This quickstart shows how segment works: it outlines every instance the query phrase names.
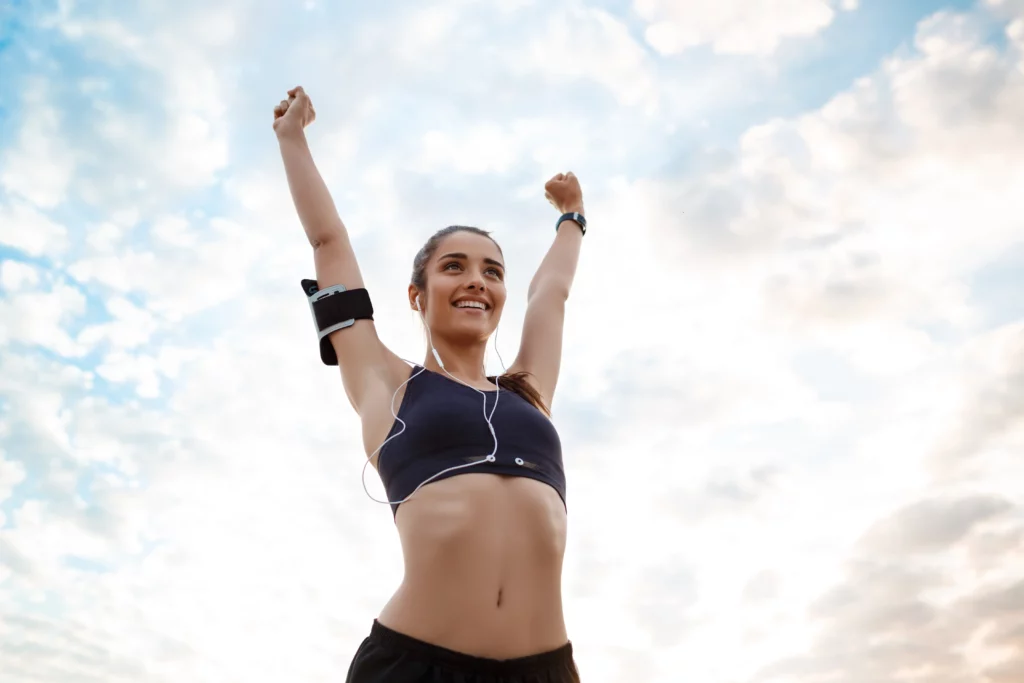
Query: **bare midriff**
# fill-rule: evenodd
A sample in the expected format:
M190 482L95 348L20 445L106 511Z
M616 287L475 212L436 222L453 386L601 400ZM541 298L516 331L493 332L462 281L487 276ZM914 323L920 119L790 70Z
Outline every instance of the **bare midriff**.
M561 577L567 530L566 510L556 490L538 480L481 473L467 473L428 484L398 508L396 520L404 556L404 579L378 618L384 626L426 642L471 655L506 660L561 648L568 641L562 608Z

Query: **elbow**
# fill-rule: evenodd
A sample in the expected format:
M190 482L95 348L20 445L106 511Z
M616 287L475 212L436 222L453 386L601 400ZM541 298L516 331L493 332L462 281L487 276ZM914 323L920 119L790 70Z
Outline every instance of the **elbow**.
M310 232L308 236L310 244L315 251L317 251L338 243L345 239L344 233L340 230L333 229L316 232Z

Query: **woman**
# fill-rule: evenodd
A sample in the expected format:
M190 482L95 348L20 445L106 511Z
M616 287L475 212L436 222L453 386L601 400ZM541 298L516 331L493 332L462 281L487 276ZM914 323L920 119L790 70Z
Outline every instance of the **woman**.
M346 394L361 419L365 447L386 488L402 545L405 569L403 583L378 616L356 654L348 674L348 682L555 683L579 681L562 613L561 574L566 535L565 481L558 435L547 416L559 372L564 311L586 225L579 182L572 174L559 174L545 185L546 196L563 215L556 226L554 242L530 285L520 353L502 377L487 377L484 370L486 342L498 324L506 299L502 251L484 230L454 225L435 234L417 255L408 292L410 308L421 315L430 343L424 364L411 367L383 345L376 334L368 298L350 240L307 146L304 129L316 116L303 88L295 88L275 109L274 124L294 204L313 249L317 281L312 289L343 285L354 302L357 289L366 306L363 314L344 313L340 319L357 318L350 326L330 332L320 351L326 363L339 365Z

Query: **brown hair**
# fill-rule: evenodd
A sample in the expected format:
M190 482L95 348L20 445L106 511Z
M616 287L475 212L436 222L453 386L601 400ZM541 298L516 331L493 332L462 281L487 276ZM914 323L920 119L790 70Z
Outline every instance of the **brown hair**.
M502 254L501 248L493 238L489 232L476 227L453 225L439 230L432 235L415 256L412 269L411 284L419 291L426 292L426 266L445 237L458 232L468 232L486 237L491 240ZM546 415L550 416L550 412L538 391L526 380L530 373L529 372L507 373L496 377L492 376L487 378L491 382L497 381L500 387L514 392L537 408Z

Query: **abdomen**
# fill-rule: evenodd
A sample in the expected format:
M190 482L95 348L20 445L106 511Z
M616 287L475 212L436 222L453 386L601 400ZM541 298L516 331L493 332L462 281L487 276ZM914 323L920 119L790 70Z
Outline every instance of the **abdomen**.
M561 574L566 538L566 512L560 497L550 486L528 478L469 473L425 485L413 498L400 506L396 518L403 548L405 575L402 585L380 615L382 624L409 635L459 652L501 659L528 655L557 648L567 641L561 603Z

